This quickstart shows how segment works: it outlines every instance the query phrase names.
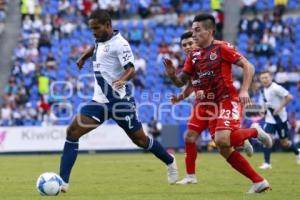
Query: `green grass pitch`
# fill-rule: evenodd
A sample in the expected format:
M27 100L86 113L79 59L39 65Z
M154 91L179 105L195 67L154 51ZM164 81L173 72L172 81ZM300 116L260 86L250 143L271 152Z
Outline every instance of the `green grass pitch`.
M245 178L232 170L222 157L217 154L198 154L197 165L197 174L199 183L195 185L168 185L166 179L166 168L162 163L150 154L141 153L107 154L102 154L89 155L80 154L77 159L71 178L71 186L68 194L61 194L56 197L43 197L38 194L35 187L37 177L42 173L48 171L53 171L57 173L60 159L60 155L44 155L0 156L0 200L25 200L48 199L89 200L189 200L200 200L204 199L211 200L245 200L249 199L276 200L274 199L283 200L287 199L291 200L300 199L300 166L296 164L294 154L278 153L272 155L273 169L266 171L259 170L258 166L262 160L262 154L256 154L250 160L253 165L268 179L272 186L273 190L262 194L248 195L244 193L250 188L250 182ZM184 154L176 154L177 161L181 178L184 174Z

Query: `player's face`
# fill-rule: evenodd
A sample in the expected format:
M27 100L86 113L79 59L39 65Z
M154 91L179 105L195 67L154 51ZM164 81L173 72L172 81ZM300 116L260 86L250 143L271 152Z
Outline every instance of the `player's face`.
M192 26L193 38L197 46L202 47L206 47L206 46L210 39L211 35L211 31L207 29L203 26L203 22L193 22Z
M272 82L272 76L268 73L265 73L261 74L259 78L260 80L260 81L264 87L268 87Z
M192 50L196 48L196 45L192 37L184 39L181 41L181 46L186 55L188 55Z
M89 26L91 29L95 38L101 40L103 40L107 38L109 34L109 27L111 27L107 24L102 24L96 19L90 19L88 22Z

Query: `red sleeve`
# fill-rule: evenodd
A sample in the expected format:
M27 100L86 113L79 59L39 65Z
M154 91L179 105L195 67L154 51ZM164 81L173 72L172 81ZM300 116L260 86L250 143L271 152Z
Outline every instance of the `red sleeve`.
M229 43L225 43L221 45L221 52L222 58L226 61L230 63L235 63L243 56L238 52L237 52L235 48Z
M190 54L189 54L186 59L184 65L183 70L182 71L188 74L192 75L193 71L192 64L192 62Z

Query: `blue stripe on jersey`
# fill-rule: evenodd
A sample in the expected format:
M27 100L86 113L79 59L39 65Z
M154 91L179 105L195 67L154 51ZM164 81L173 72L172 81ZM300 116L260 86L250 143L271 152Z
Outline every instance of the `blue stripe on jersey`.
M102 91L109 101L120 99L120 97L118 93L114 90L113 89L106 81L103 77L100 72L96 71L95 70L95 75L98 85L101 87Z
M119 93L114 90L113 89L110 84L108 84L106 80L103 78L102 74L98 71L94 71L97 82L99 86L100 86L103 93L109 101L112 101L121 99ZM93 53L92 60L95 61L96 61L96 56L98 47L98 43L96 43L95 49ZM130 87L129 89L128 85L125 85L125 96L130 96L131 94Z

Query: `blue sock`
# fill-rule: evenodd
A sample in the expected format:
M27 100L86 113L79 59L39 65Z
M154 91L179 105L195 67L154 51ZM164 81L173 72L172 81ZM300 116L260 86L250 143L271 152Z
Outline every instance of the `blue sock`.
M271 164L270 163L271 149L267 148L268 147L264 147L263 150L265 163Z
M152 138L148 137L148 146L147 150L148 150L154 154L155 156L161 160L167 165L172 163L174 159L173 158L162 146L160 143Z
M289 145L288 150L294 152L296 156L297 155L299 154L299 152L295 145L290 141L289 140Z
M79 145L78 140L73 140L69 138L67 138L64 146L63 153L61 158L60 171L60 175L65 182L68 184L71 171L72 168L76 160L78 152L78 147Z

